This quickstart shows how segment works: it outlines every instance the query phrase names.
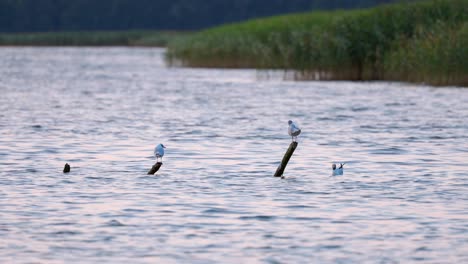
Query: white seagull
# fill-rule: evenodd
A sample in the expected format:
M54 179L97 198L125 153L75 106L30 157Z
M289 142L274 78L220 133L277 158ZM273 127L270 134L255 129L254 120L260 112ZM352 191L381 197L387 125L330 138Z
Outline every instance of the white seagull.
M297 124L291 120L289 120L288 123L289 125L288 130L288 134L292 137L292 141L295 142L297 140L297 136L301 133L301 130Z
M159 144L155 147L154 152L154 154L156 158L156 162L158 162L158 158L161 158L161 162L162 162L162 158L164 155L164 148L166 148L163 144Z
M343 175L344 169L343 167L345 163L340 163L340 167L338 168L336 168L336 164L333 164L332 167L332 176Z

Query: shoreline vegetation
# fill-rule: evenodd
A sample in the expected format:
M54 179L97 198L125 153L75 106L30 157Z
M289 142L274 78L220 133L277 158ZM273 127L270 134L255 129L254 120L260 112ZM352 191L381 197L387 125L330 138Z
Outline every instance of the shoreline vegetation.
M131 31L88 31L66 32L51 32L29 33L0 33L0 47L3 46L127 46L150 47L163 47L167 46L168 42L187 33L171 31L159 31L137 30L133 30Z
M468 86L468 0L432 0L410 3L391 4L367 9L340 11L316 12L279 16L226 25L209 29L169 42L166 58L170 64L197 67L275 69L289 71L294 71L294 78L298 80L381 80L414 82L442 86Z

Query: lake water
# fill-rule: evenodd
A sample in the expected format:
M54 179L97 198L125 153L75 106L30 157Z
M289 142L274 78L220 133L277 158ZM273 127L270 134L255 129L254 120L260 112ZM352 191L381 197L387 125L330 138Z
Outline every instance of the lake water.
M300 82L284 81L275 73L270 76L251 70L230 70L171 68L165 67L162 49L112 48L0 48L0 263L468 263L468 88L438 88L400 83L318 82ZM286 169L283 179L272 177L291 140L287 133L288 119L296 120L302 128L298 146ZM158 142L167 146L161 170L154 176L145 175L154 163L153 149ZM330 176L332 162L346 162L344 176ZM71 164L71 174L62 174L64 163Z

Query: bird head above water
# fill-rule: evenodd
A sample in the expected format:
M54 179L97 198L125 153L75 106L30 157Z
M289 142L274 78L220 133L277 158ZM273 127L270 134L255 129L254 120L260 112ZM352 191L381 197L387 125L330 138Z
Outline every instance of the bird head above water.
M335 170L336 170L336 164L332 164L332 169Z
M294 122L291 120L289 120L288 123L290 125Z
M163 148L167 148L161 143L159 145Z

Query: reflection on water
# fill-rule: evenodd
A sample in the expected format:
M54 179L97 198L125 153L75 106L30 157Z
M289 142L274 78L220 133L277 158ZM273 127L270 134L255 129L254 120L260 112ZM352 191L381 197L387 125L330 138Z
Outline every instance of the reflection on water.
M203 263L212 262L235 263L305 263L309 262L364 263L428 262L435 263L460 263L468 261L468 90L461 88L436 88L389 83L311 82L291 82L278 79L258 79L256 71L164 68L161 49L89 48L1 48L0 53L0 223L0 263L58 263L79 261L86 263ZM302 129L298 147L285 172L286 180L271 177L290 141L287 131L288 119L296 120ZM154 162L152 151L157 142L167 146L163 166L156 176L145 175ZM344 176L330 177L332 162L347 162ZM66 161L73 167L70 174L61 174Z

